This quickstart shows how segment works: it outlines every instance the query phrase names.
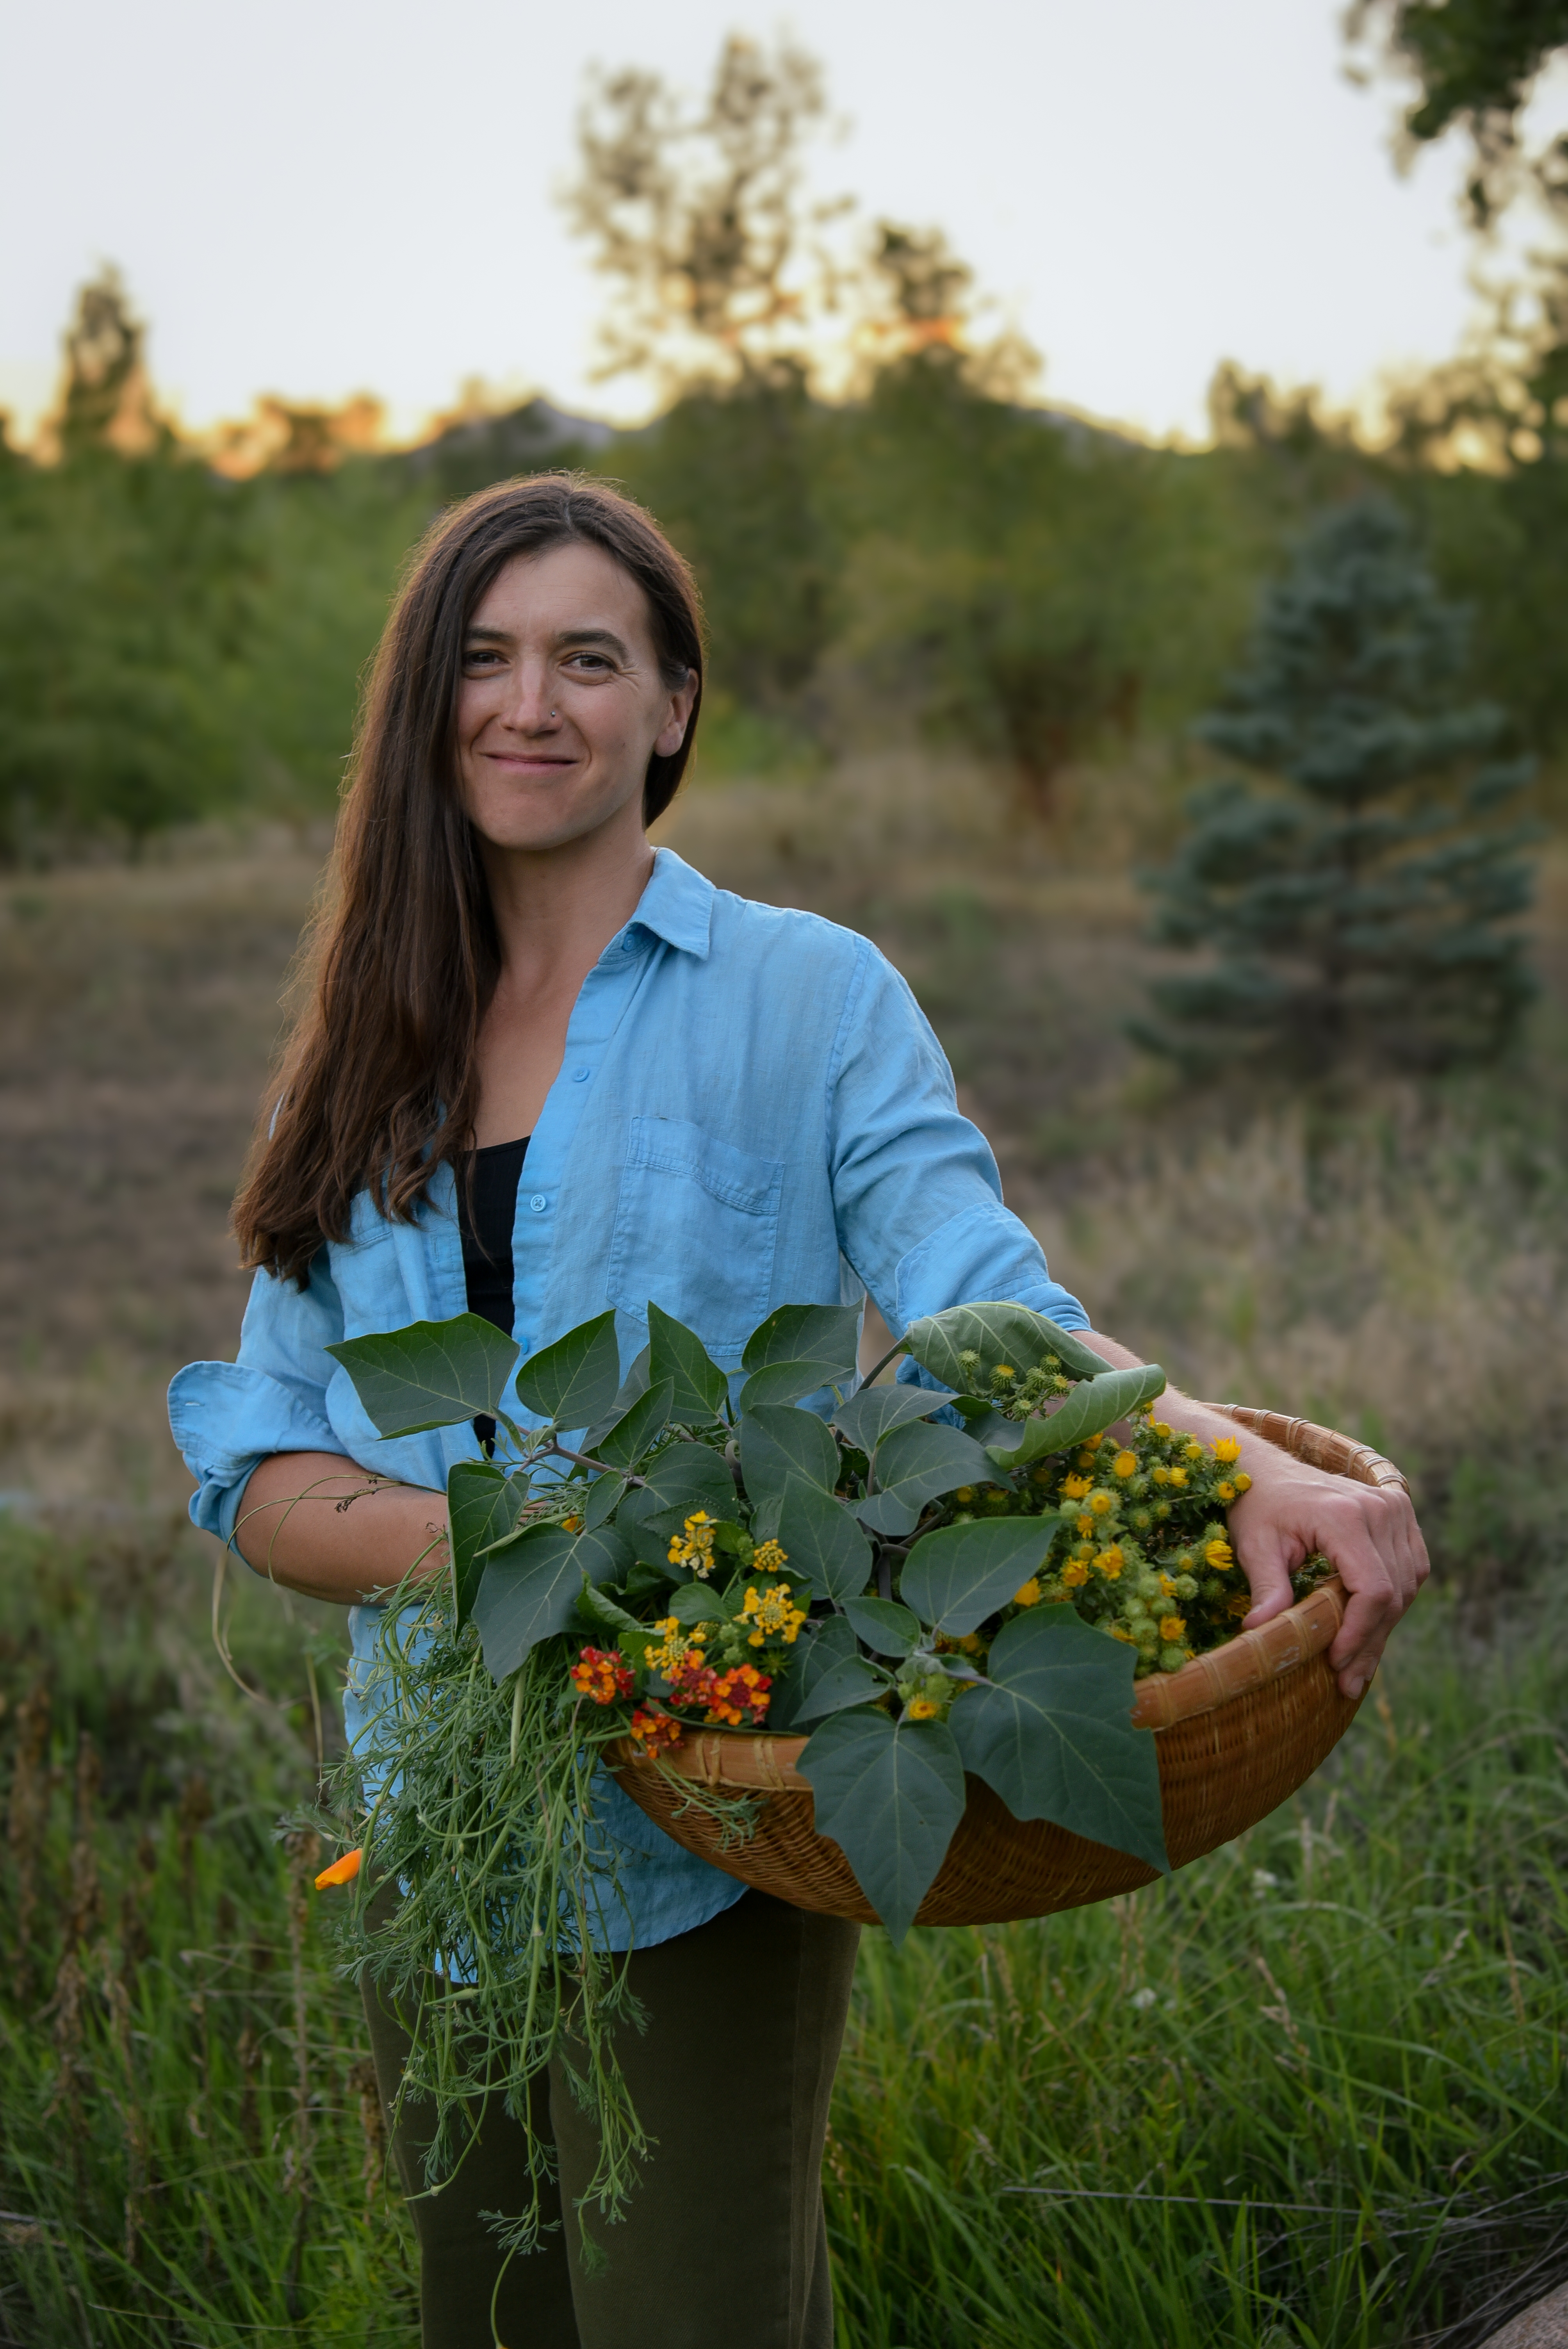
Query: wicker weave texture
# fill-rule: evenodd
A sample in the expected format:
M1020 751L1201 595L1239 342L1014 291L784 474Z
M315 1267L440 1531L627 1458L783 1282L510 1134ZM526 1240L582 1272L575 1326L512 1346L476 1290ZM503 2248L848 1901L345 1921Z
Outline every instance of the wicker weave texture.
M1178 1868L1232 1839L1275 1808L1319 1766L1359 1709L1341 1693L1326 1655L1345 1613L1345 1592L1335 1579L1284 1615L1168 1676L1139 1682L1133 1718L1157 1731L1166 1847ZM650 1764L624 1742L612 1754L618 1778L644 1811L679 1843L744 1882L809 1910L870 1922L875 1920L838 1844L815 1833L811 1793L795 1765L807 1740L711 1731L687 1733L667 1763ZM916 1920L925 1924L984 1923L1038 1916L1097 1901L1154 1880L1149 1865L1044 1822L1017 1822L985 1784L969 1777L967 1807ZM1405 1485L1399 1471L1367 1448L1341 1434L1277 1414L1231 1406L1229 1414L1252 1432L1317 1466L1371 1485ZM769 1795L751 1837L725 1850L717 1826L686 1800L683 1780Z

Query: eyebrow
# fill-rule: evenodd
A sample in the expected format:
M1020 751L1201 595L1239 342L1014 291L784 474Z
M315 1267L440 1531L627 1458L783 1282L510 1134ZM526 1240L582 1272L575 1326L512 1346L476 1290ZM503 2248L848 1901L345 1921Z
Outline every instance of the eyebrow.
M559 632L551 639L551 650L559 651L567 647L593 647L609 650L623 658L628 657L628 647L617 635L608 629L590 626L583 626ZM511 632L496 628L472 625L465 630L465 642L509 643L512 641Z

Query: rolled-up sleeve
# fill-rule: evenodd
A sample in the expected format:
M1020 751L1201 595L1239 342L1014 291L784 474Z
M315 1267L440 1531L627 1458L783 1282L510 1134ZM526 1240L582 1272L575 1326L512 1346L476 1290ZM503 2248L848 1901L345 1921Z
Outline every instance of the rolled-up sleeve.
M198 1487L190 1503L191 1518L200 1527L229 1542L245 1485L260 1461L277 1453L312 1451L344 1453L344 1444L326 1416L325 1390L335 1366L325 1349L344 1335L343 1311L323 1253L317 1258L305 1290L258 1272L244 1317L238 1358L234 1362L200 1361L182 1368L170 1386L169 1413L175 1442Z
M1070 1330L1088 1327L1088 1317L1079 1301L1053 1278L1034 1235L1004 1206L996 1162L982 1133L958 1110L952 1073L937 1040L905 982L875 948L862 941L862 952L847 997L830 1080L829 1143L841 1247L896 1336L922 1316L964 1302L1003 1300L1023 1304Z

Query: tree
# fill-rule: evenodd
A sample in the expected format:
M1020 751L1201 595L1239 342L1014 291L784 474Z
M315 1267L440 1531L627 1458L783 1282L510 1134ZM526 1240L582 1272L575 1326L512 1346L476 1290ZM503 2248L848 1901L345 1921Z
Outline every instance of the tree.
M972 274L937 235L882 224L876 264L888 289L870 325L882 351L863 409L851 425L844 503L854 520L856 627L903 667L926 723L1010 769L1026 812L1049 820L1059 772L1109 730L1131 729L1142 686L1142 608L1150 575L1150 453L1020 399L1039 361L1012 336L982 343L973 330Z
M655 74L630 68L599 80L579 119L582 173L564 197L570 221L595 246L594 265L619 283L603 333L604 376L636 371L676 395L695 386L730 387L771 375L781 362L805 365L822 311L832 302L834 274L816 234L846 203L810 204L803 194L803 145L827 111L820 70L814 58L785 39L772 55L740 36L730 36L720 52L707 103L694 111Z
M830 634L839 554L817 493L814 412L807 392L808 366L832 288L832 270L814 238L842 205L810 205L803 193L803 143L826 112L820 70L808 54L784 41L772 55L735 36L722 47L706 104L691 109L655 75L629 69L600 83L580 122L582 173L566 199L573 223L596 244L596 263L619 286L605 326L603 374L635 372L651 378L671 403L648 434L617 452L617 469L688 551L702 584L712 633L713 680L719 709L727 695L789 721Z
M1379 26L1388 61L1416 78L1420 95L1403 118L1407 138L1421 144L1438 140L1457 123L1468 132L1474 163L1467 191L1475 222L1484 226L1512 193L1519 178L1518 119L1545 67L1568 43L1568 0L1354 0L1345 20L1352 42L1364 40ZM1532 167L1542 184L1561 193L1568 142L1561 139Z
M1406 519L1386 500L1367 496L1327 515L1302 541L1292 570L1266 592L1249 660L1224 708L1199 722L1199 738L1253 773L1217 781L1193 799L1192 830L1166 870L1149 876L1160 939L1208 956L1206 968L1155 983L1155 1016L1133 1030L1145 1047L1198 1068L1266 1052L1299 1071L1321 1071L1347 1057L1434 1068L1501 1049L1534 990L1515 921L1531 901L1530 829L1503 813L1530 779L1531 761L1505 754L1509 725L1497 707L1461 699L1467 613L1440 597Z
M154 417L145 362L145 326L133 315L119 272L110 264L78 291L76 313L64 336L65 377L53 434L67 459L98 449L126 456L142 456L168 443L171 435Z

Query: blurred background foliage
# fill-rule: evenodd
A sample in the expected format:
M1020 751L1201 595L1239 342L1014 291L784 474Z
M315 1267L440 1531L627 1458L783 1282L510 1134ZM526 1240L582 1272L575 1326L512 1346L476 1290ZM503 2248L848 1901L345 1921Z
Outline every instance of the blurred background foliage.
M1374 491L1408 514L1445 593L1474 607L1470 688L1511 711L1552 778L1568 744L1568 669L1559 648L1568 562L1568 296L1549 256L1463 359L1399 388L1376 446L1354 422L1224 365L1212 385L1213 445L1162 448L1041 403L1038 357L988 318L971 270L934 231L861 222L851 202L809 200L803 161L826 103L810 58L731 39L701 104L684 104L650 73L605 77L589 96L570 212L607 285L605 373L634 371L663 396L653 423L621 434L532 402L507 414L473 408L412 450L377 448L374 402L327 412L263 401L248 423L192 441L162 421L143 361L143 328L112 270L81 291L55 419L33 451L5 448L0 471L0 854L26 865L113 838L136 848L170 824L245 810L301 819L332 811L361 675L405 552L446 500L539 463L583 464L641 496L692 554L708 603L716 719L702 750L706 776L821 764L873 742L956 741L1047 821L1064 769L1135 739L1180 745L1239 657L1264 585L1316 512Z

